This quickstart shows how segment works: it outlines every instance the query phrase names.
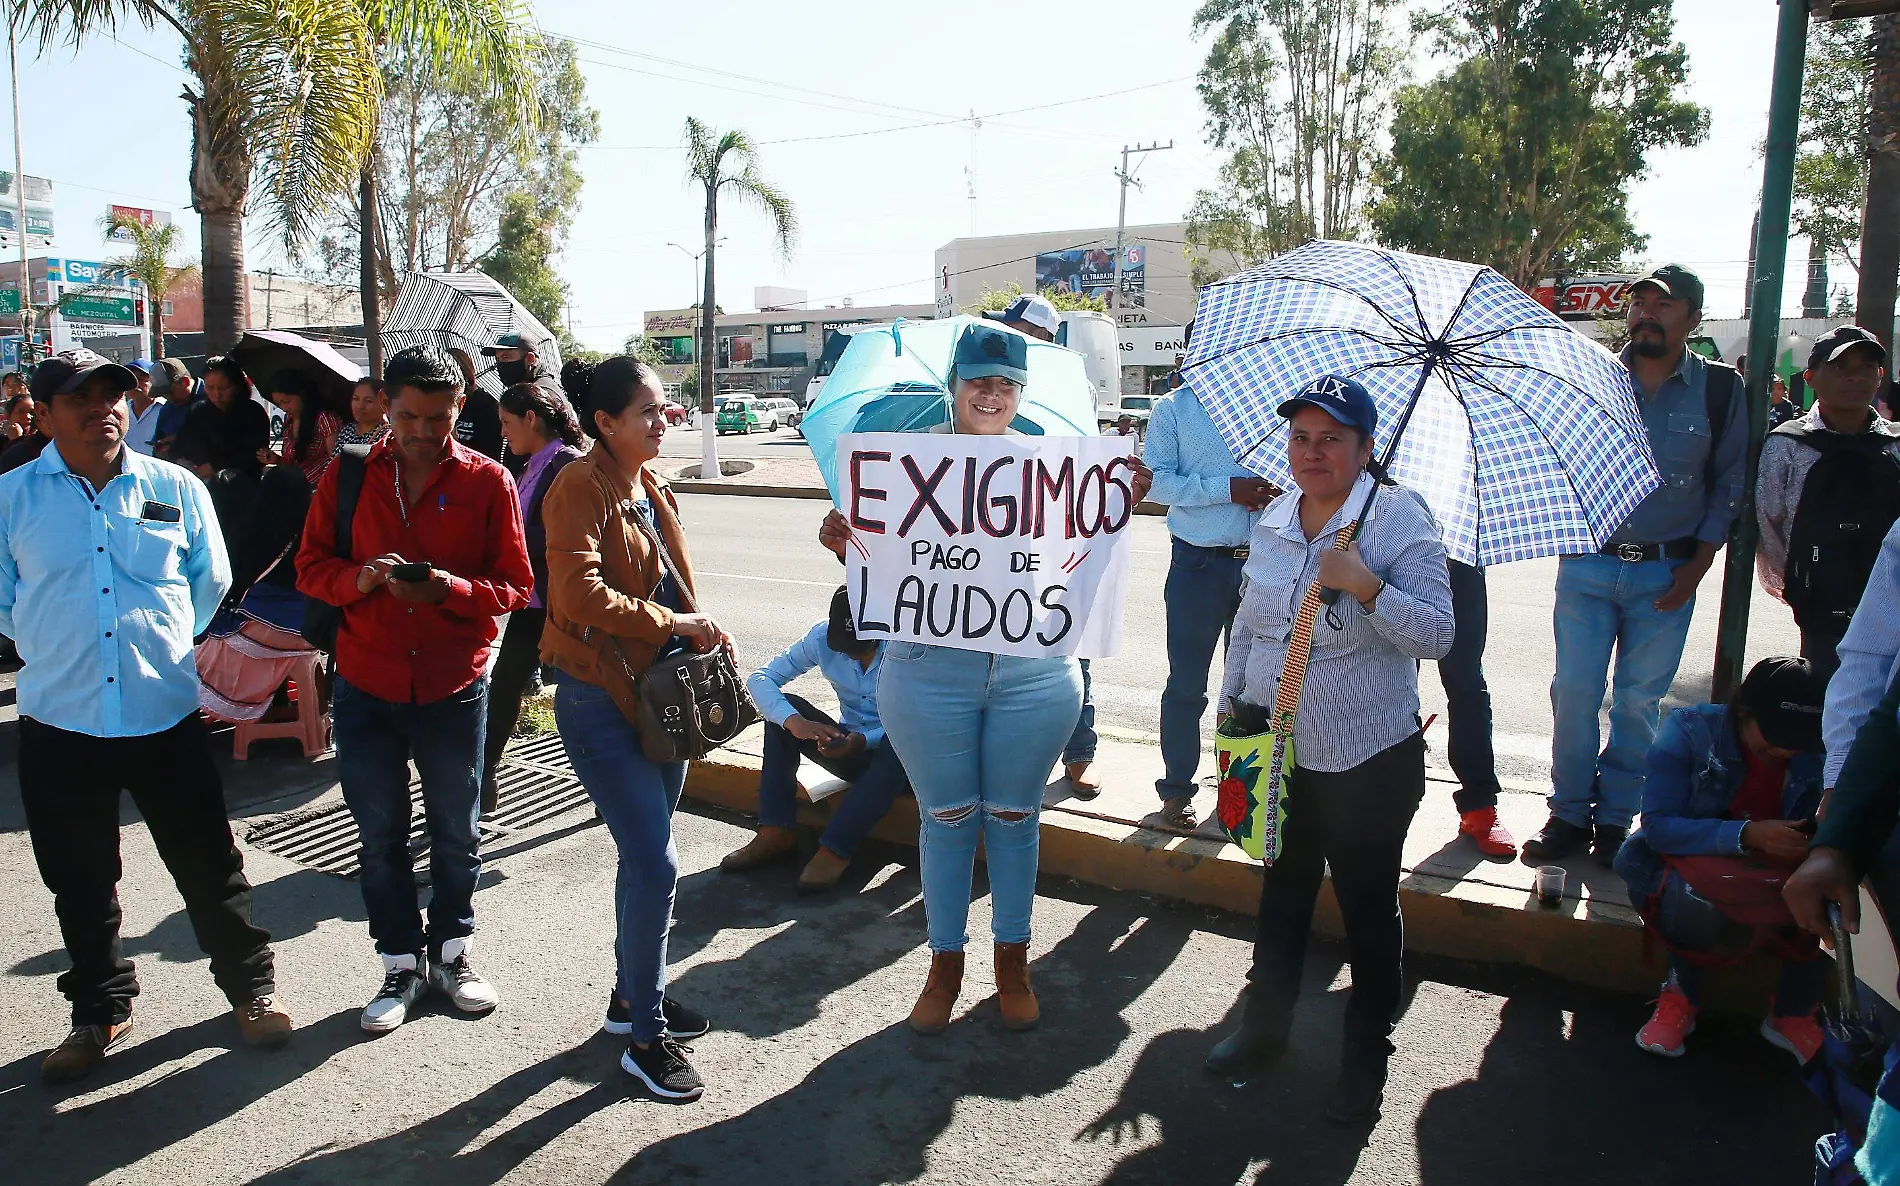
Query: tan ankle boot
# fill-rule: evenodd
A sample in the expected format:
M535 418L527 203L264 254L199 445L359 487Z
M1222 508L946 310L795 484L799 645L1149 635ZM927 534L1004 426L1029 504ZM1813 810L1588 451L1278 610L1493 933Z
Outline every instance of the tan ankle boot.
M910 1027L920 1034L936 1036L947 1029L954 1004L959 994L963 976L965 956L963 952L933 952L930 969L926 984L908 1019Z
M1020 1031L1033 1028L1039 1023L1039 1005L1031 987L1028 969L1028 943L999 943L994 947L994 964L1000 1013L1004 1027L1009 1030Z
M762 825L754 837L743 846L721 860L721 869L731 872L748 871L797 857L798 839L796 831L791 828L768 825Z

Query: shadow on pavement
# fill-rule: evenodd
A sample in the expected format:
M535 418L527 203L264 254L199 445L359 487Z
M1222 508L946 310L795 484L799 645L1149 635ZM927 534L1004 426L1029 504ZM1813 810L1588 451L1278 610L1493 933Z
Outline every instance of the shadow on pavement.
M6 1180L47 1186L93 1182L221 1122L317 1068L341 1050L362 1040L354 1009L300 1027L289 1047L272 1053L244 1048L228 1013L152 1036L110 1055L90 1077L72 1088L49 1088L38 1081L41 1050L0 1068L0 1147L6 1148ZM74 1095L133 1080L209 1047L222 1047L217 1055L169 1074L158 1074L129 1093L105 1095L75 1107L59 1108Z

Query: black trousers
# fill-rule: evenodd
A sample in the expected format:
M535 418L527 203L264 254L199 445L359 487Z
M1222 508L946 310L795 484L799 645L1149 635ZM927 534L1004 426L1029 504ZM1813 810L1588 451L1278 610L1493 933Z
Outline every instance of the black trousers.
M1813 673L1824 682L1829 681L1839 666L1838 647L1844 636L1844 629L1838 633L1825 629L1800 628L1800 656L1809 660Z
M511 613L505 627L495 665L490 675L483 774L484 797L488 795L505 748L517 724L524 695L540 665L539 641L546 621L546 609L526 608ZM495 805L484 798L483 809L491 809Z
M1296 768L1290 782L1280 858L1264 870L1253 966L1249 974L1253 992L1272 1016L1289 1016L1297 998L1316 898L1326 867L1330 864L1334 891L1344 919L1353 985L1345 1019L1345 1057L1383 1057L1391 1051L1389 1037L1401 994L1402 925L1397 896L1404 839L1425 790L1423 734L1416 734L1346 771L1331 774Z
M123 1021L139 989L133 963L121 954L121 912L116 887L121 875L119 836L120 791L129 791L181 896L200 948L210 956L214 980L235 1007L275 991L269 933L251 924L250 889L227 817L220 776L211 758L200 717L194 712L166 731L138 737L100 738L58 729L24 716L20 720L19 781L36 861L44 883L54 896L56 913L72 967L56 983L71 1004L74 1025Z
M1485 570L1448 560L1455 631L1452 649L1436 664L1447 700L1447 759L1461 786L1454 794L1455 808L1461 813L1495 807L1501 787L1496 771L1493 744L1493 709L1482 664L1488 630L1488 595Z

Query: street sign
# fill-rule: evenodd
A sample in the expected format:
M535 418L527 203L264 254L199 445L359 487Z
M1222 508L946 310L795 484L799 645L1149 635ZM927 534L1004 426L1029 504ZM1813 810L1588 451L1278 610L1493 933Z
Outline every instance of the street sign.
M19 289L0 289L0 315L17 315L21 309L20 294Z
M77 321L129 325L136 324L134 300L130 298L77 295L63 296L58 307L61 315L70 321Z

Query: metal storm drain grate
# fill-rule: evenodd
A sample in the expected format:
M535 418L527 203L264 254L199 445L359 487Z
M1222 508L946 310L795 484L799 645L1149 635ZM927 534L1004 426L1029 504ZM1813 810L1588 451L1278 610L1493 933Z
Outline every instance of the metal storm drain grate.
M484 854L570 811L590 805L585 790L573 774L557 734L512 742L498 771L499 793L497 810L479 822L478 832ZM251 829L247 839L257 847L325 873L352 878L358 873L358 831L346 805L338 803L320 809L275 819ZM410 791L411 816L410 847L418 872L426 874L429 843L419 780L412 780Z

